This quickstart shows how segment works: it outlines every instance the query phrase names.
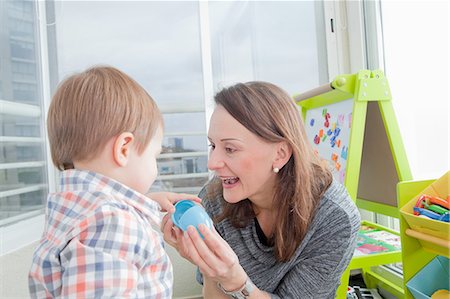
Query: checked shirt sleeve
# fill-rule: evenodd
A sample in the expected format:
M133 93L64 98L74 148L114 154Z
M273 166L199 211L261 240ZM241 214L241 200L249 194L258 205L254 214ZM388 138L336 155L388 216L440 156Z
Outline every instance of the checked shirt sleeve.
M165 285L162 273L164 262L161 258L160 245L157 235L153 236L151 229L147 230L145 225L133 214L114 206L103 206L92 215L81 221L78 231L60 254L61 265L63 269L62 276L62 287L61 294L63 298L86 298L113 297L117 298L142 297L157 297L164 293L169 286Z

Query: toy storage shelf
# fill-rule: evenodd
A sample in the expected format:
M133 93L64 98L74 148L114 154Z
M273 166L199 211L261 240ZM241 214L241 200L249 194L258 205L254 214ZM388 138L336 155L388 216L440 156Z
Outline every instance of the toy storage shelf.
M432 236L416 231L412 229L406 229L405 234L410 237L417 239L421 244L424 250L433 254L440 255L444 256L448 258L450 257L450 243L442 239Z
M400 233L402 244L403 273L405 298L414 298L407 285L421 270L435 262L434 260L438 257L450 258L450 237L449 232L450 224L445 222L430 220L413 216L410 211L414 201L416 200L419 194L431 192L436 194L437 190L440 190L441 196L445 198L449 193L449 171L446 174L437 180L408 181L400 182L397 186L398 204L400 208L401 215L400 220ZM430 298L428 295L422 298Z
M367 268L374 266L385 264L395 263L401 261L401 249L391 250L383 252L378 252L366 255L358 256L353 256L349 266L353 269L362 268ZM367 226L372 227L384 232L397 236L400 234L395 231L381 225L368 221L362 221L361 226Z

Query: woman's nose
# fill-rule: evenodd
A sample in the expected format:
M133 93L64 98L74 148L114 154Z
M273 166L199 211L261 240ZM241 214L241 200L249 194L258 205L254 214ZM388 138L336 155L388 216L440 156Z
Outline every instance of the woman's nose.
M216 170L221 168L224 167L225 163L223 161L220 157L220 155L215 151L210 152L210 153L207 166L209 170Z

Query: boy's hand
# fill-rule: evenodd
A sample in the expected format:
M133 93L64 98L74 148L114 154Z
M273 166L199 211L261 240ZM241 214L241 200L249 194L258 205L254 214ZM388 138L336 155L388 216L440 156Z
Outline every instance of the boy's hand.
M175 203L181 200L186 199L192 200L200 204L201 200L198 196L193 195L184 193L162 192L152 192L154 193L150 193L146 194L149 198L157 202L161 207L162 211L170 213L172 213L175 211L174 204Z
M183 238L183 232L179 228L174 225L170 214L166 214L163 218L161 224L161 230L163 233L164 239L166 242L177 250L178 250L179 246L179 244L178 246L179 240Z

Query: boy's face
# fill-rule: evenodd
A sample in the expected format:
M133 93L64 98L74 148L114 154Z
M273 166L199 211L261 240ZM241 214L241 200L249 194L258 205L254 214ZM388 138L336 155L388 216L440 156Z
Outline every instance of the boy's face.
M130 160L127 168L129 169L129 175L128 179L130 187L139 192L143 194L147 193L156 178L158 173L156 159L159 154L160 154L162 146L162 140L163 134L161 126L159 126L156 131L150 142L142 153L138 154L137 150L134 151L134 155Z

